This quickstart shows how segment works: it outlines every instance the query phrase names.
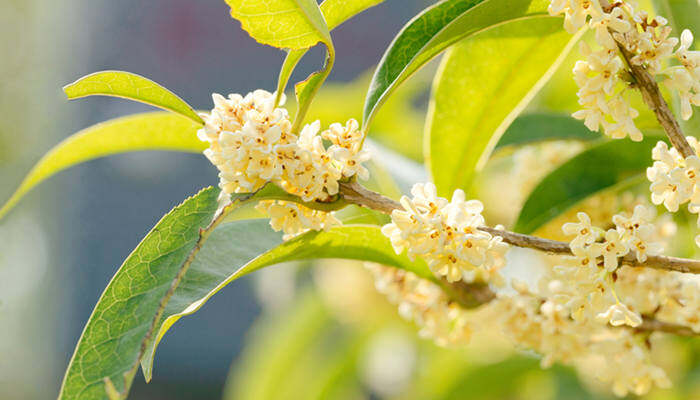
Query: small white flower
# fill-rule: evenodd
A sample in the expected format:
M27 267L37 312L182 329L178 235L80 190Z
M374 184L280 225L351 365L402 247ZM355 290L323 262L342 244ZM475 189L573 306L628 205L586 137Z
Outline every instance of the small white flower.
M475 268L488 273L497 272L505 263L504 255L508 248L500 237L496 238L478 228L485 223L481 212L484 206L476 200L465 200L464 192L458 190L453 194L452 201L439 197L435 186L431 183L422 184L418 183L411 190L412 198L404 196L399 200L404 210L394 210L391 216L393 221L382 228L382 233L389 238L397 254L407 251L409 257L419 256L425 259L433 273L451 282L462 280L469 281L474 278Z
M336 219L333 213L329 213L318 210L314 210L299 204L282 201L261 201L256 205L256 209L270 217L270 225L276 231L284 231L283 239L288 240L298 235L306 232L310 230L326 230L333 226L340 225L340 221Z
M626 306L619 302L609 307L604 313L597 314L597 319L602 322L610 323L613 326L619 326L626 325L632 327L636 327L642 324L642 319L640 315L632 311Z
M601 13L592 17L589 23L590 27L595 30L596 41L603 46L610 49L617 49L616 43L609 31L609 29L621 33L627 33L631 28L631 24L624 19L624 13L622 9L616 6L610 13Z
M569 243L573 251L581 250L586 246L595 242L600 234L600 230L592 226L590 217L584 212L577 213L578 223L566 223L562 226L562 230L565 235L570 236L575 235L575 238Z
M601 246L605 269L610 272L614 271L618 266L618 261L619 257L626 255L629 251L628 245L622 240L622 237L618 231L614 229L609 229L605 234L605 239Z

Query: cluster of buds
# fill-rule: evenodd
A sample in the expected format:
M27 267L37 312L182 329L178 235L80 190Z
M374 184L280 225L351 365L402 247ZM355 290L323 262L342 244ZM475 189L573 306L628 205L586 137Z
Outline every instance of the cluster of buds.
M489 305L495 319L499 321L505 335L518 345L534 350L543 355L541 366L546 367L558 362L574 366L583 374L610 384L614 393L618 396L626 396L629 392L639 395L646 394L654 385L660 387L670 387L670 382L663 369L652 362L650 348L629 329L618 329L599 324L579 321L571 318L566 308L550 300L544 300L529 291L525 285L515 283L514 287L518 293L513 296L501 296Z
M692 34L687 29L681 34L680 47L678 38L670 37L671 29L664 18L660 16L652 18L645 12L636 10L629 1L617 1L603 7L600 0L552 0L549 9L551 15L565 14L565 28L572 34L587 24L595 33L596 42L602 47L594 52L583 42L580 49L587 60L577 62L574 68L574 76L578 87L579 104L584 108L572 114L575 118L583 120L589 129L597 132L602 126L604 133L613 138L623 138L627 136L636 141L642 140L642 134L633 121L639 114L630 104L625 95L630 86L624 81L629 80L624 61L620 57L618 46L622 47L629 55L629 62L635 65L642 66L651 74L666 78L664 82L668 88L675 90L681 99L681 116L688 120L692 114L692 105L700 105L700 52L689 50L693 39ZM672 59L676 60L681 65L663 68Z
M562 230L567 235L574 235L570 245L576 263L572 266L559 266L554 270L557 279L549 283L549 290L553 296L566 306L575 320L588 319L592 312L600 322L609 323L614 326L626 325L635 327L641 324L642 320L640 314L633 311L620 301L615 292L614 282L620 259L631 251L635 253L637 260L641 262L645 261L648 255L655 255L660 253L664 247L657 240L656 227L651 223L656 214L652 208L637 204L632 215L616 214L612 219L615 227L605 231L592 225L589 216L581 211L577 215L579 222L563 224Z
M351 119L345 127L335 124L319 135L320 121L304 126L298 136L291 131L292 126L285 108L274 108L275 95L263 90L257 90L244 96L232 94L227 98L217 94L213 95L215 107L210 114L202 114L205 125L198 133L199 139L210 144L203 154L219 169L220 186L225 193L247 193L256 191L268 182L273 182L306 201L325 200L338 193L338 181L356 175L364 178L368 177L368 173L361 163L369 159L368 153L361 149L363 136L356 121ZM327 149L322 142L324 138L333 144Z
M464 345L468 343L472 331L469 324L469 317L468 312L449 299L439 286L410 272L373 263L366 262L365 267L372 273L377 290L386 296L390 302L398 306L399 313L404 319L415 322L420 328L419 333L421 337L434 340L436 344L444 347L449 346Z
M396 253L401 254L405 249L409 257L419 256L426 260L430 268L437 276L444 277L451 282L462 280L470 282L475 279L477 268L488 274L494 273L505 264L505 254L508 248L500 236L494 236L478 229L485 224L482 214L483 206L478 200L465 201L465 193L459 189L455 191L450 201L437 195L436 187L431 183L415 184L411 190L412 198L404 196L399 200L404 210L394 210L391 215L392 222L382 227L382 233L390 239Z
M256 210L270 217L270 225L276 231L282 231L284 234L283 239L288 240L298 235L311 230L326 230L333 226L342 224L332 213L311 209L300 204L276 200L260 201L256 206Z
M651 199L654 204L663 204L670 212L678 212L679 206L688 202L690 211L697 214L700 210L700 189L698 185L700 181L700 157L693 155L685 158L674 148L669 148L666 143L659 141L652 152L653 165L647 169L647 177L650 182ZM700 148L700 144L693 136L685 138L696 153Z
M275 95L263 90L257 90L244 96L232 94L226 98L217 94L213 94L214 108L209 114L201 114L206 124L198 132L198 137L210 145L203 153L219 169L220 187L225 194L254 192L270 181L305 201L327 201L339 193L339 180L357 176L366 180L370 172L361 164L369 159L369 153L362 149L363 136L356 121L351 119L344 126L337 123L331 125L328 130L320 132L320 121L305 125L297 136L292 130L292 126L286 109L275 107ZM312 210L300 205L282 202L272 202L259 205L258 209L268 213L272 219L271 223L274 229L283 230L287 239L309 229L323 229L338 223L332 215L324 212ZM329 147L324 146L324 139L331 143Z

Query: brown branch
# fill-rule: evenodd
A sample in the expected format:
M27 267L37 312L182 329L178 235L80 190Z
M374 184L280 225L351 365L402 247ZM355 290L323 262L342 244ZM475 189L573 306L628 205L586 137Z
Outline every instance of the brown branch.
M642 66L632 62L632 58L635 55L627 49L624 44L618 42L618 47L622 55L627 62L631 74L634 78L636 87L640 90L644 101L649 108L653 111L658 121L665 131L671 143L680 153L684 157L695 155L694 151L687 141L679 124L662 95L658 85L651 74Z
M504 242L519 247L528 248L552 254L565 255L573 254L568 243L483 226L478 229L496 236L502 237ZM395 210L403 209L401 204L378 193L369 190L356 182L341 183L340 192L346 202L388 214ZM493 300L497 297L487 284L458 282L450 283L441 278L440 285L447 295L463 307L468 309L477 307ZM700 273L700 261L666 256L649 256L645 262L638 262L635 256L631 253L621 258L620 263L635 267L643 267L692 273ZM692 329L679 325L664 322L645 316L642 325L633 329L638 332L651 332L655 331L675 334L681 336L699 336Z
M477 229L503 238L504 242L514 246L533 249L551 254L566 255L571 255L572 253L568 243L521 234L504 230L500 230L486 226L482 226ZM341 183L340 192L344 199L349 203L358 205L390 215L393 210L403 209L400 203L367 189L356 182ZM648 256L644 262L639 262L634 254L630 253L620 259L622 264L634 267L644 267L688 273L700 274L700 261L696 260L664 256Z
M661 332L668 333L680 336L685 336L692 337L700 335L691 329L692 328L660 321L648 316L643 316L643 320L642 324L634 329L638 332Z

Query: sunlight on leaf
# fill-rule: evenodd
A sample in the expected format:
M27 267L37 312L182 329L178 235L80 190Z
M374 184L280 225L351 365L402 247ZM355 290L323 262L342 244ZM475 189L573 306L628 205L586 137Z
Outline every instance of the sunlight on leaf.
M205 124L197 113L182 99L164 87L144 77L132 73L120 71L101 71L82 77L75 82L64 87L64 91L70 100L95 95L119 97L141 102L180 114L201 125Z
M549 2L545 0L446 0L429 7L408 23L394 39L376 69L366 97L363 115L363 130L367 132L376 112L394 90L421 67L451 45L467 37L494 26L511 20L529 16L546 15Z
M79 163L110 155L142 150L169 150L201 153L206 147L196 136L199 125L178 115L161 112L154 112L140 114L109 120L85 129L69 137L57 145L41 158L25 178L16 191L0 210L0 219L28 192L35 186L55 174Z
M326 21L329 30L334 29L352 17L373 6L374 6L386 0L357 0L349 2L345 0L325 0L320 6L321 11ZM277 89L278 103L280 97L285 91L291 75L299 62L307 52L307 49L290 50L282 65L279 76Z
M258 42L280 48L295 49L305 49L313 46L319 42L323 42L330 46L331 40L329 30L315 0L277 0L259 1L237 0L225 0L231 8L231 16L240 21L243 30L247 31Z
M577 40L562 29L562 19L545 16L536 16L509 22L471 37L452 48L444 59L435 80L432 99L427 121L428 149L427 165L439 192L447 196L459 188L468 191L478 170L482 168L502 134L542 86Z

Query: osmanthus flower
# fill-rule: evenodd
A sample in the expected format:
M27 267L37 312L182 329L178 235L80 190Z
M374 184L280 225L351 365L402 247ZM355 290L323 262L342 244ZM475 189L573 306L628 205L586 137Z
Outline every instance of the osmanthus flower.
M700 51L692 51L693 34L687 29L682 32L679 46L674 55L681 65L668 68L662 72L669 77L664 82L665 85L678 93L681 107L681 116L684 120L688 120L693 114L692 105L700 106Z
M605 234L604 240L601 244L601 255L603 259L604 268L609 272L612 272L616 270L619 264L619 258L625 255L629 252L629 247L622 239L622 235L615 229L608 229Z
M632 311L625 305L618 302L611 306L603 313L597 314L597 319L613 326L621 326L625 325L635 327L641 325L642 321L641 317L639 314Z
M568 32L573 34L585 25L586 21L589 16L597 16L603 12L598 0L552 0L552 1L548 9L550 15L554 16L564 13L565 17L564 27Z
M254 192L271 182L307 202L320 200L324 201L339 193L339 180L356 176L367 179L370 172L361 164L369 159L369 155L362 147L363 134L359 130L359 124L354 120L348 121L344 127L336 123L322 133L319 120L304 126L298 135L291 131L292 127L286 108L275 107L275 94L262 90L257 90L244 96L232 94L226 98L217 94L213 95L214 108L209 114L201 114L206 125L196 133L201 140L210 144L204 152L207 158L219 169L220 187L225 194ZM273 229L285 231L285 240L309 229L318 230L339 223L331 214L307 208L298 204L282 202L266 202L259 205L259 210L270 214ZM323 141L324 137L333 143L327 149ZM281 105L286 99L282 96Z
M648 255L656 255L661 254L664 246L661 242L657 241L656 227L651 223L656 215L654 208L641 205L636 205L632 214L629 218L624 214L617 214L613 216L612 220L616 227L617 231L630 250L635 252L637 260L640 262L646 261Z
M451 201L437 196L436 187L431 183L414 185L411 191L412 197L403 196L400 201L404 210L394 210L391 216L393 221L382 228L382 233L389 238L397 254L407 251L409 257L419 256L426 260L430 268L437 276L444 277L451 282L461 280L472 281L475 268L491 273L496 271L505 265L505 253L509 247L499 238L478 229L485 222L482 215L483 205L475 200L466 201L464 192L460 190L455 191Z
M627 33L631 28L631 23L624 18L624 12L622 8L616 7L609 13L604 13L601 8L599 13L593 15L589 23L590 28L594 30L597 43L608 49L617 49L617 45L613 37L610 32Z
M404 319L413 321L420 327L419 336L434 340L439 346L451 346L468 344L472 331L467 311L454 302L450 301L446 294L436 284L421 278L410 272L374 263L366 262L365 266L373 275L377 290L386 296L388 300L398 306L399 313Z
M680 98L681 114L684 119L691 118L693 105L700 106L700 52L690 50L693 40L692 33L687 30L683 31L678 48L679 39L672 36L668 21L661 16L650 17L646 12L637 10L631 1L611 1L604 10L598 0L552 0L548 10L551 15L565 14L564 28L572 34L585 25L595 31L595 40L602 49L593 51L584 43L580 49L586 60L577 62L574 68L574 78L580 89L577 94L582 109L572 115L583 121L590 130L597 131L602 127L605 134L613 138L623 138L628 136L635 141L641 140L642 134L633 121L639 114L622 95L631 87L620 78L625 68L618 45L627 50L630 64L644 67L650 74L667 76L663 82L668 88L677 92ZM674 56L682 65L663 68Z
M584 212L577 213L578 223L573 222L565 223L562 227L563 233L568 236L575 236L573 240L570 243L570 247L574 252L581 251L587 246L592 244L597 241L597 240L602 233L602 229L592 226L590 217Z
M494 320L498 321L504 334L519 346L535 350L542 355L541 366L547 367L558 361L576 367L580 373L610 383L615 394L622 397L630 392L639 395L646 394L653 386L668 387L670 383L664 371L652 362L649 348L629 329L616 328L606 324L602 324L592 319L571 319L566 309L551 301L543 299L522 285L513 285L516 295L501 295L487 306L490 310Z
M276 231L284 231L283 239L288 240L298 235L306 232L310 230L326 230L333 226L342 224L331 212L326 212L312 209L296 203L281 201L261 201L256 205L256 209L270 217L270 225Z
M670 212L676 212L683 203L690 202L689 211L693 213L700 211L695 205L700 203L700 158L695 155L683 158L675 148L669 149L667 144L659 141L652 152L653 165L647 169L647 177L651 183L650 187L652 203L657 204L663 204ZM688 137L688 141L697 153L698 147L696 138Z

